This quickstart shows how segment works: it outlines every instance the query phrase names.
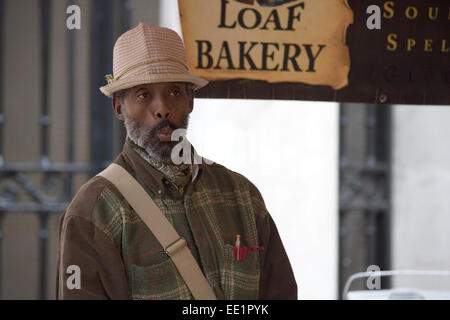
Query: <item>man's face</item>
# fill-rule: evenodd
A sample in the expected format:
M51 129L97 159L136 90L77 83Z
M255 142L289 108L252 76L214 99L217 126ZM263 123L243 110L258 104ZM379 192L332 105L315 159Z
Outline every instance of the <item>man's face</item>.
M171 141L171 135L174 130L179 128L183 128L187 129L189 115L193 108L193 93L187 89L185 83L177 83L169 82L167 83L159 83L139 85L126 90L123 98L113 98L113 104L117 117L124 121L128 136L136 143L143 148L153 157L162 162L171 162L171 150L179 141Z

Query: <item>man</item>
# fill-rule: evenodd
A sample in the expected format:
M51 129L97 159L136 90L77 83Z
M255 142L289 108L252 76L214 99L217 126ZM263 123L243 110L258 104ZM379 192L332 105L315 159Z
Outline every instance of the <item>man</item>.
M120 36L114 47L113 76L107 75L108 85L99 89L112 99L115 115L125 123L127 138L122 152L113 162L127 170L139 183L184 240L217 299L297 299L297 287L289 261L273 221L257 188L243 176L215 163L192 161L178 162L176 157L189 154L186 150L173 152L179 142L171 140L173 132L187 128L189 115L193 108L194 90L206 85L207 81L189 74L186 64L185 51L180 37L172 30L141 24ZM57 299L194 299L192 294L180 273L157 239L114 184L101 176L95 176L80 188L61 220L58 260ZM241 257L235 246L250 248ZM189 158L194 161L195 149Z

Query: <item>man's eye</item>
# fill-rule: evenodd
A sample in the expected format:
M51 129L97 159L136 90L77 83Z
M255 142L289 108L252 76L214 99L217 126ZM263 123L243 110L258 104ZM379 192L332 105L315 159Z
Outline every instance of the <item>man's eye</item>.
M138 97L143 98L144 98L144 99L148 97L150 95L146 92L142 92L144 93L140 93L138 96Z
M180 90L176 90L178 89L174 90L171 92L171 95L176 96L182 95L181 94Z

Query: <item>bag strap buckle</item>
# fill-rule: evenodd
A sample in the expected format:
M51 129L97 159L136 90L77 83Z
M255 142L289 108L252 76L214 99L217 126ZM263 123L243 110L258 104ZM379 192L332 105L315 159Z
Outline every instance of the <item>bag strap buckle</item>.
M178 251L187 246L187 244L186 240L182 237L181 237L164 249L164 250L169 257L171 257L177 253Z

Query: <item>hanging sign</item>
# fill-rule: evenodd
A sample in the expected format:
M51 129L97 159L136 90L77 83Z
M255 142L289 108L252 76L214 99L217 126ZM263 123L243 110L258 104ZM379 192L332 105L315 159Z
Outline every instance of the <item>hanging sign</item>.
M184 38L187 50L189 68L196 74L211 80L220 80L242 78L275 82L298 82L316 85L327 85L336 89L346 86L350 64L349 51L345 43L345 33L348 26L353 20L353 15L345 0L269 0L261 1L239 0L180 0L179 4Z
M448 0L394 0L390 1L380 0L178 0L183 34L190 72L210 80L211 84L198 92L200 97L264 98L379 103L450 104L450 6Z

